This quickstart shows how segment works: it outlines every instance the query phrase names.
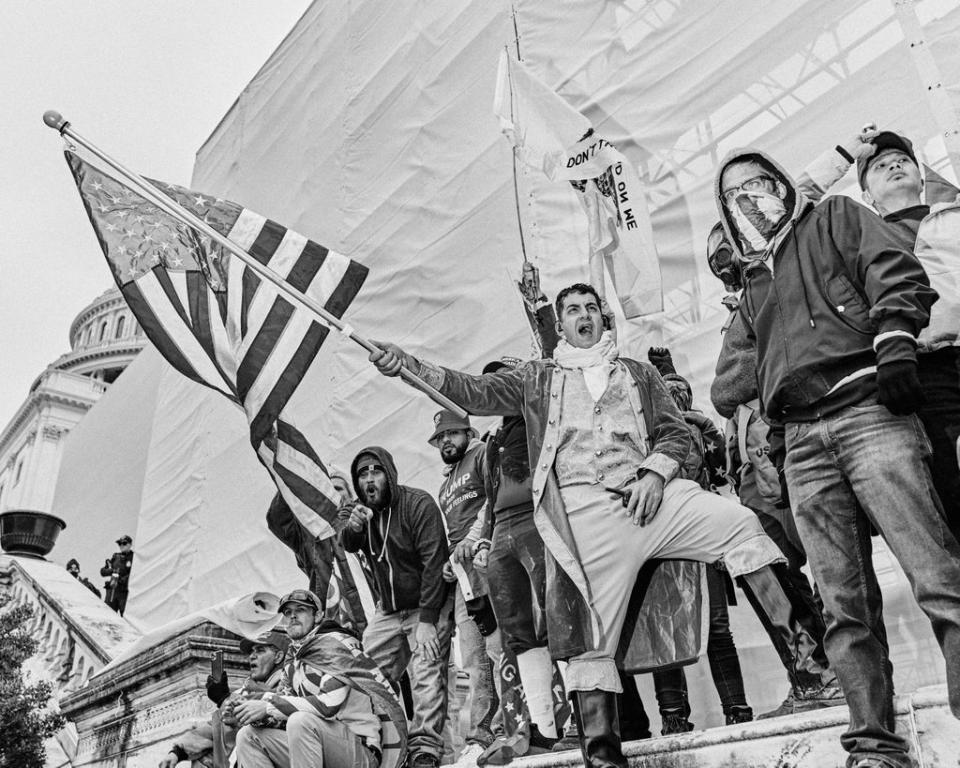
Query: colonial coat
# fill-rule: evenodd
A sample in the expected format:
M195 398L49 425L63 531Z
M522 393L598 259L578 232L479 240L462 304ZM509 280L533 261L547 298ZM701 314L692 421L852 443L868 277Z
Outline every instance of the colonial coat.
M554 467L559 438L561 405L566 377L572 373L551 360L535 360L514 369L505 369L479 377L421 362L420 376L470 413L479 416L523 416L526 422L528 452L533 472L534 521L545 545L548 577L546 614L551 655L556 659L566 659L599 647L601 625L589 599L590 589L577 554ZM668 561L655 570L649 582L636 585L634 603L644 605L628 617L621 643L620 662L626 670L636 672L695 661L702 643L706 612L701 608L701 565L686 561ZM676 475L689 447L689 434L683 418L653 365L622 357L614 364L625 367L630 375L629 397L647 454L638 468L658 473L667 482Z

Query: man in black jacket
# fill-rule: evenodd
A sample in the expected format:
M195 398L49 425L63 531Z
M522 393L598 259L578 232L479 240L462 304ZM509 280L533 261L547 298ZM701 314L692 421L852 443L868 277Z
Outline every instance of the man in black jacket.
M100 575L108 579L105 585L106 594L104 600L106 604L122 617L124 613L129 590L129 582L133 559L132 540L130 536L124 535L115 541L121 550L113 554L111 558L105 561L105 565L100 570Z
M846 695L851 725L840 741L850 755L849 768L911 765L905 741L894 732L891 667L883 624L880 589L871 562L871 523L883 537L907 574L920 607L927 614L946 660L949 697L953 713L960 718L960 547L947 528L929 474L930 443L915 413L923 400L916 361L917 333L929 323L930 309L937 296L917 258L872 213L842 195L828 198L813 209L783 168L758 151L735 152L718 168L716 194L722 222L744 265L745 289L740 311L752 340L756 340L759 393L764 418L785 427L785 473L797 525L823 598L828 625L825 648Z
M350 516L340 538L346 552L363 551L372 567L378 608L369 620L362 640L366 653L374 659L391 682L397 684L405 669L410 672L414 710L409 741L411 768L437 768L442 754L442 734L447 708L447 670L453 623L453 601L441 572L449 554L440 508L426 491L398 484L394 460L387 450L375 446L362 449L351 464L351 477L360 503L350 505Z

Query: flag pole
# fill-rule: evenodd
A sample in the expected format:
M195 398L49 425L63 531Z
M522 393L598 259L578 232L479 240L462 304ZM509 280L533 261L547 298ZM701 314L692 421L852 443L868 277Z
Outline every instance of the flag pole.
M311 311L326 324L333 327L369 352L380 351L376 346L313 299L289 284L281 276L258 261L245 250L160 191L146 180L111 157L73 130L70 123L64 119L60 113L51 110L44 113L43 120L46 125L81 146L116 171L135 187L136 191L170 215L213 240L230 252L263 279L271 283L287 298ZM466 411L406 367L401 367L400 377L426 394L438 404L463 418L468 417Z

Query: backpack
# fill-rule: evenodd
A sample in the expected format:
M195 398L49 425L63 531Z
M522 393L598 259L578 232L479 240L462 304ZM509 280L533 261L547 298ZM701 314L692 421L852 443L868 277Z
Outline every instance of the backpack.
M727 422L726 437L727 472L738 488L741 480L749 472L753 471L758 493L773 505L781 501L781 489L777 469L769 457L769 444L767 440L768 426L760 416L759 399L753 399L747 403L738 405L735 415Z

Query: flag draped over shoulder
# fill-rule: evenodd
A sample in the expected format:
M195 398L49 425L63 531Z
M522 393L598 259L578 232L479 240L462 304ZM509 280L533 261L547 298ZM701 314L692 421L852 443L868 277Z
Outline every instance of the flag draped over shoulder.
M592 280L601 288L605 264L626 319L663 311L662 279L645 194L635 168L612 144L596 134L590 122L555 92L535 77L521 64L502 51L493 110L500 120L502 130L515 149L517 158L529 166L541 171L552 180L567 181L572 184L587 215Z
M68 150L65 154L91 222L120 291L148 337L170 364L192 380L217 390L244 409L249 423L251 444L296 517L312 535L322 538L333 536L339 497L322 462L302 433L284 416L284 409L330 331L312 312L285 299L271 283L264 281L221 246ZM366 278L367 268L237 204L172 185L150 181L156 189L198 217L339 318L345 312Z

